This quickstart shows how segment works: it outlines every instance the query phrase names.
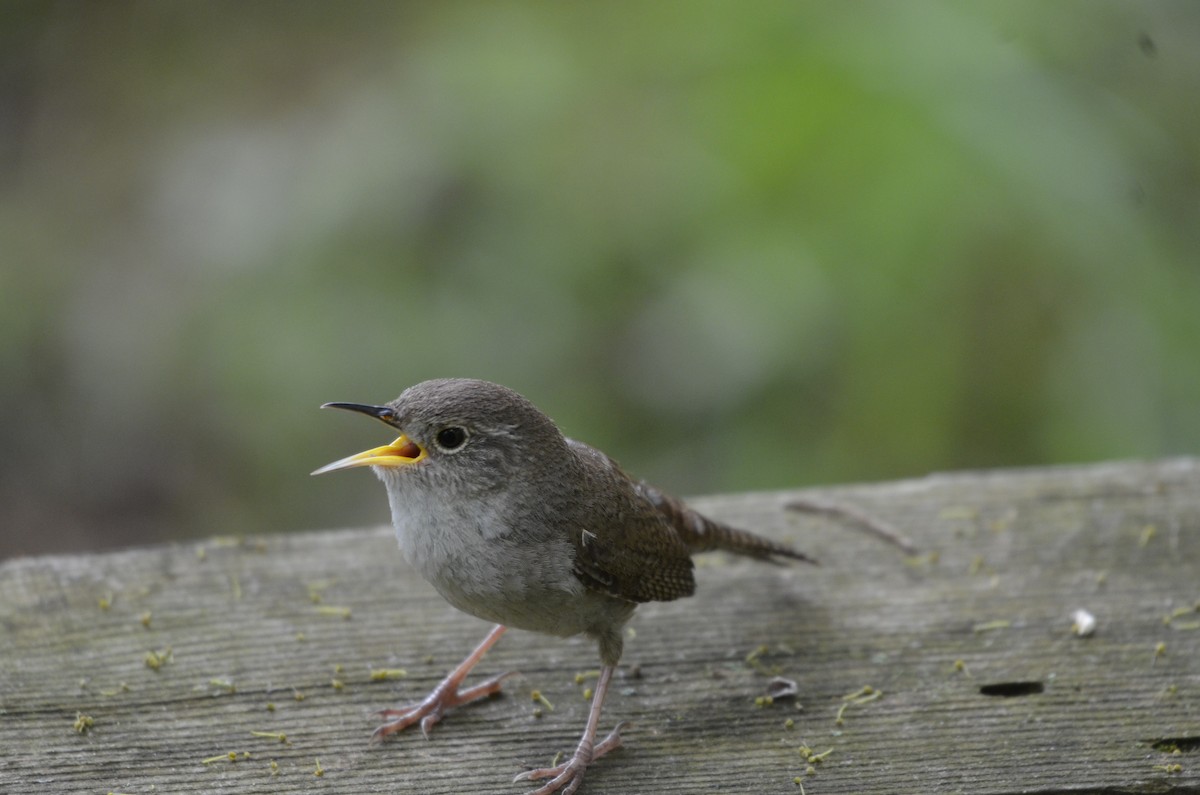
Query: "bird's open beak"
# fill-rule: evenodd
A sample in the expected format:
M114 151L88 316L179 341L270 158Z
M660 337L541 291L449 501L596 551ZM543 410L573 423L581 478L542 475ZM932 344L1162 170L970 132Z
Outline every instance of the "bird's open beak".
M403 433L390 444L370 449L323 466L310 474L317 475L336 470L367 466L399 467L418 463L427 457L426 449L410 439ZM389 407L349 403L327 403L321 408L335 408L363 413L376 418L390 425L393 412Z

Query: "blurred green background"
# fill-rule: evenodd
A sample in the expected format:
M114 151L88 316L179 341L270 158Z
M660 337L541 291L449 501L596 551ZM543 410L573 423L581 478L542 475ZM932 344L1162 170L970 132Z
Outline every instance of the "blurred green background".
M378 524L388 517L383 489L364 471L309 479L312 468L390 439L385 429L356 416L316 410L326 400L385 402L416 381L448 375L494 379L526 393L571 435L602 447L634 472L684 495L914 476L932 471L1195 453L1200 447L1200 4L1193 2L887 2L63 3L4 1L0 22L0 556L113 546L172 538Z

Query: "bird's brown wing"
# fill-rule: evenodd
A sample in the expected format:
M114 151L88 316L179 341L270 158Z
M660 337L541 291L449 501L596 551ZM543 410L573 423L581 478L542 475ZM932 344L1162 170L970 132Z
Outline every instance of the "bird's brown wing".
M635 483L609 458L595 449L572 440L571 445L579 458L583 475L582 494L605 494L602 506L593 502L586 513L587 519L570 529L575 549L574 572L587 587L632 602L667 601L690 595L694 592L693 564L687 547L659 510L638 491Z

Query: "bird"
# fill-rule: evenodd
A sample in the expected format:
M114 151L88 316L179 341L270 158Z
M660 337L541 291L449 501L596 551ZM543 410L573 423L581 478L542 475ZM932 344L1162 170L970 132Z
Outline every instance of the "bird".
M596 641L602 667L593 694L586 725L572 756L558 765L521 772L514 781L547 782L528 795L570 795L579 789L589 764L622 745L621 722L596 743L602 707L623 651L623 628L640 602L676 600L694 594L693 554L717 549L769 562L816 561L793 548L702 515L674 496L631 476L604 452L564 436L554 422L525 397L510 388L483 380L451 378L421 381L384 405L336 402L321 406L365 414L400 432L396 440L320 467L311 474L369 466L385 486L396 536L405 559L455 608L495 624L480 644L420 702L378 713L386 720L371 736L378 741L418 723L425 737L449 710L499 692L508 672L469 687L462 686L470 671L510 627L564 638L582 634Z

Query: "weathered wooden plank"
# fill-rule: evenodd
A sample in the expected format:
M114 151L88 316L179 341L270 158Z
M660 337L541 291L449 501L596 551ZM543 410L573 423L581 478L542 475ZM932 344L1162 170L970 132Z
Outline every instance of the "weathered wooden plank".
M905 561L892 547L823 519L782 510L797 491L696 500L712 514L771 536L793 540L822 559L822 567L774 567L717 556L705 560L694 599L641 607L602 726L628 719L627 746L595 765L583 787L585 793L798 792L797 775L808 793L1200 792L1200 462L1185 460L945 476L803 493L855 506L896 525L939 560ZM598 667L593 645L510 632L481 664L480 675L514 668L505 696L452 714L426 741L417 732L371 747L372 709L422 696L483 635L487 626L450 608L404 565L387 528L270 536L239 542L214 540L108 554L10 560L0 565L0 793L264 792L395 793L525 792L509 781L521 766L573 748L587 709L574 674ZM787 701L755 706L774 672L797 681L803 711ZM1094 637L1071 634L1071 611L1083 607L1099 619ZM1008 697L983 695L981 687L1015 683L1042 691ZM883 691L880 698L838 709L864 684ZM830 754L808 774L799 746ZM406 668L403 679L371 681L372 669ZM534 687L556 706L535 718ZM146 653L171 650L158 671L146 666ZM95 719L83 735L72 728L78 712ZM201 760L230 752L251 754L237 762ZM250 733L286 732L287 744ZM349 608L348 620L327 608Z

